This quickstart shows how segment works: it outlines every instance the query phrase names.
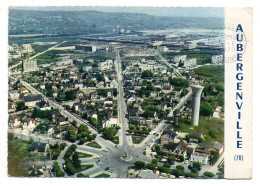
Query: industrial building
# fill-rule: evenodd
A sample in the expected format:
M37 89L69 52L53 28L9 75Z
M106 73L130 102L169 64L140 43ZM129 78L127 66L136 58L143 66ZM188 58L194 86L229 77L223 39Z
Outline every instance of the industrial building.
M77 50L81 50L89 52L96 52L96 46L92 45L76 45L75 48Z

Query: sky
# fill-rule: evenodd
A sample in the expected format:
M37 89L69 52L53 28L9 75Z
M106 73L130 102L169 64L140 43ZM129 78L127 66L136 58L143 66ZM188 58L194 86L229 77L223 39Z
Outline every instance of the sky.
M187 8L181 7L173 7L168 8L166 7L161 8L153 7L93 7L90 6L86 7L82 7L78 6L80 7L15 7L15 9L37 10L52 11L58 10L69 11L91 10L93 10L105 12L112 12L143 13L158 16L180 17L215 17L224 18L224 8L202 7L191 7Z

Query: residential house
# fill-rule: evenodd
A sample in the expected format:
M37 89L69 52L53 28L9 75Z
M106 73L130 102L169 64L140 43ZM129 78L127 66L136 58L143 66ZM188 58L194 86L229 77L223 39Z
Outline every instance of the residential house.
M129 121L130 119L134 120L138 120L139 118L138 113L138 109L129 109L128 112L128 117Z
M216 141L206 141L208 142L203 142L199 143L196 149L199 149L211 152L211 151L216 152L220 155L221 154L223 153L224 149L224 145Z
M35 107L36 105L36 103L40 102L42 99L42 95L40 94L35 94L37 95L31 94L30 95L24 96L22 100L25 104L26 106L31 107Z
M50 144L45 143L33 142L30 147L30 151L35 152L43 153L47 153L48 150L50 146L48 145Z
M8 112L14 112L16 109L16 104L12 102L8 102Z
M21 87L20 89L19 87L19 92L25 94L30 92L24 87Z
M14 127L15 128L19 127L21 124L20 117L16 116L17 115L13 115L9 117L8 123L10 127Z
M106 127L114 127L118 126L118 118L110 118L110 119L104 122L103 124L103 128Z
M34 131L32 130L36 127L36 123L34 119L30 118L26 118L24 122L23 123L23 130L28 130L29 132Z
M19 95L20 95L17 90L13 90L9 91L9 98L12 99L19 99Z
M190 161L193 162L199 162L203 164L207 164L208 162L210 153L207 151L199 150L197 150L193 152L190 157Z

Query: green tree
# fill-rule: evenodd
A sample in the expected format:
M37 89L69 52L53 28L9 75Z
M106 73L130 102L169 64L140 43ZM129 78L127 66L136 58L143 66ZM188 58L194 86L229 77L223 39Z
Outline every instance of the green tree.
M52 168L54 172L55 172L57 177L63 177L65 174L61 169L57 161L56 160L53 164L53 167Z
M176 168L181 170L184 171L184 167L181 165L177 165Z
M187 173L185 175L186 178L198 178L200 176L198 174L191 172Z
M65 139L71 142L75 142L77 139L77 134L73 127L68 127L67 131L65 135Z
M15 104L17 104L16 111L19 111L28 109L27 105L26 107L24 103L25 102L20 101Z
M215 176L213 173L206 171L205 173L204 171L204 176L205 176L209 178L211 178Z
M79 173L75 176L78 177L84 177L86 176L82 173Z
M197 162L193 162L191 169L194 168L198 170L199 172L201 169L201 163Z
M64 150L67 145L66 143L61 143L60 146L61 150Z
M208 103L205 103L201 104L200 110L200 114L203 116L212 116L212 115L214 111L213 107Z
M88 132L89 130L88 126L87 126L83 124L81 124L78 129L78 133Z
M112 127L108 127L110 128L104 128L102 132L102 134L105 138L109 140L113 140L115 136L115 135L117 132L117 130Z
M78 169L81 165L81 160L79 160L79 157L78 152L74 152L73 156L72 157L72 162L74 166L74 167Z
M143 169L145 166L145 162L141 161L135 161L134 164L136 169Z
M176 176L176 177L183 176L185 175L184 171L180 169L173 169L172 172L172 174Z
M156 165L156 164L151 163L149 164L148 164L145 166L146 168L151 170L155 170L157 166Z
M170 171L169 167L163 166L158 168L160 169L159 170L162 172L166 173L170 173Z
M142 72L141 78L152 77L153 77L153 73L149 70L146 70Z

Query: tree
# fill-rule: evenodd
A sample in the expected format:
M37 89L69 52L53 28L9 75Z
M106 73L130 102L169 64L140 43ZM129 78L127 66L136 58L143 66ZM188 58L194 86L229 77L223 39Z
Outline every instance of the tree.
M88 126L87 126L83 124L81 124L78 129L78 133L88 132L89 130Z
M212 116L212 115L214 111L213 107L208 103L205 103L201 104L200 110L200 114L203 116Z
M77 140L77 134L74 129L73 127L68 127L67 131L65 135L65 139L69 141L74 142Z
M182 78L172 77L174 78L170 77L169 80L171 85L174 85L176 87L182 88L186 88L190 85L189 84L188 80Z
M201 163L197 162L193 162L192 167L190 167L190 169L194 168L198 170L199 172L201 169Z
M73 175L76 171L76 170L73 164L69 158L67 158L66 160L65 158L66 171L69 175Z
M82 173L79 173L75 176L78 177L84 177L86 176Z
M108 127L110 128L104 128L102 132L102 134L105 138L109 140L113 140L115 136L115 135L117 132L117 130L112 127Z
M77 124L77 121L73 120L71 124L74 126L78 125Z
M88 141L87 140L86 138L80 138L80 140L79 144L83 144Z
M169 173L170 171L170 169L168 167L164 166L163 166L158 169L162 172Z
M185 175L186 178L198 178L200 176L198 174L191 172L187 173Z
M195 167L192 167L191 170L192 173L196 173L197 175L198 171Z
M81 160L79 160L79 157L78 152L74 152L73 156L72 157L72 162L76 169L77 168L78 169L81 165Z
M156 164L150 163L151 164L147 164L146 167L147 169L154 170L156 169Z
M169 168L171 167L171 164L166 162L166 164L165 162L163 166Z
M145 162L141 161L135 161L134 164L136 169L143 169L145 166Z
M176 176L176 177L183 176L185 175L183 174L185 174L183 170L179 169L173 169L172 172L172 174Z
M152 77L153 77L153 73L149 70L146 70L142 72L141 78Z
M56 174L57 177L63 177L65 174L61 169L57 161L56 160L53 164L53 170Z
M28 109L27 105L26 107L24 103L25 102L20 101L15 104L17 104L16 111L19 111Z
M167 160L170 164L173 164L175 161L175 157L173 156L169 156Z
M77 149L77 145L73 144L70 146L70 148L73 152L74 151Z
M67 145L66 143L61 143L60 146L61 150L64 150Z
M184 171L184 167L181 165L177 165L176 168Z
M204 171L204 176L211 178L215 176L213 173L206 171L205 173Z
M184 156L182 155L180 155L179 158L182 163L184 160Z

